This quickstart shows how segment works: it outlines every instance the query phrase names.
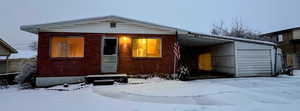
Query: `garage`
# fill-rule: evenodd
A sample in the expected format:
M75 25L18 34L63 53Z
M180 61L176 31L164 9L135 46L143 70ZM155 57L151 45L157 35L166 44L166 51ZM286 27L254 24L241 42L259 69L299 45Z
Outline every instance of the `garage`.
M264 76L271 76L276 73L280 69L280 65L275 66L276 63L281 63L281 61L278 61L280 56L277 57L275 53L277 49L275 44L271 42L256 40L241 38L221 36L217 36L201 34L191 34L189 35L179 35L178 40L182 47L182 64L185 64L189 66L192 75L196 76L207 75L215 77L241 77Z
M238 71L241 77L242 76L267 76L271 74L272 73L271 60L271 51L266 49L240 49L242 50L237 50L237 59Z
M271 76L273 73L275 69L275 48L271 45L254 42L245 42L237 41L235 42L236 48L236 52L237 52L236 56L237 70L237 76L241 77L256 76ZM280 61L276 61L278 64L279 62Z

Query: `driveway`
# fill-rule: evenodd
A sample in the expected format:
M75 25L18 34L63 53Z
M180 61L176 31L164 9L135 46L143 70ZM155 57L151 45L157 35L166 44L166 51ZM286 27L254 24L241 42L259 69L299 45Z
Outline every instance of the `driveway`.
M289 105L293 106L300 103L300 77L290 77L283 76L279 77L266 77L244 78L211 79L207 80L198 80L186 82L154 79L155 80L146 80L135 83L136 80L129 80L133 82L127 85L102 86L94 87L93 91L100 95L116 99L133 101L138 102L158 103L169 104L179 104L202 105L244 105L246 106L250 104L255 105Z

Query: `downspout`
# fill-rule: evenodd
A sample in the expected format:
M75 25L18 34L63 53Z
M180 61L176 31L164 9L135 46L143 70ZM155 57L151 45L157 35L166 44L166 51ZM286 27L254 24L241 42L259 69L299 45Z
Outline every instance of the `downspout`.
M280 74L278 73L277 75L277 47L278 49L277 44L275 47L274 45L275 51L275 55L274 68L274 72L273 76L276 76Z
M295 65L297 64L296 57L296 47L295 43L292 42L293 47L292 58L293 64L292 62L292 67L294 70L297 66ZM291 42L290 41L290 43L291 43Z
M176 30L175 34L176 38L175 36L175 40L177 43L178 34L177 30Z

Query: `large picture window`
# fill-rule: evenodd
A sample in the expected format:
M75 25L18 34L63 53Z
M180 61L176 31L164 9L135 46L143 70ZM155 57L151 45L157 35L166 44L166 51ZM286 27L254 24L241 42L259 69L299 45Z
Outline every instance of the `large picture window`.
M133 57L161 57L161 39L157 38L135 38L137 39L133 39L133 45L132 49Z
M84 57L84 38L82 37L53 37L51 40L51 53L50 51L51 57Z

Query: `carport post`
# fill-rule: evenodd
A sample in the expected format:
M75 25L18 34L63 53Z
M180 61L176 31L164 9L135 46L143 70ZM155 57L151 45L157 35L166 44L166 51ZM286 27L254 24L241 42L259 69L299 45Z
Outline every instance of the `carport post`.
M174 57L174 65L173 76L175 80L176 77L176 62L177 64L176 60L175 53L173 59Z
M5 68L6 71L4 72L8 73L9 67L9 63L8 59L10 55L9 55L7 56L6 57L6 70Z

